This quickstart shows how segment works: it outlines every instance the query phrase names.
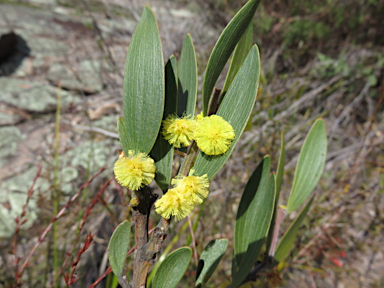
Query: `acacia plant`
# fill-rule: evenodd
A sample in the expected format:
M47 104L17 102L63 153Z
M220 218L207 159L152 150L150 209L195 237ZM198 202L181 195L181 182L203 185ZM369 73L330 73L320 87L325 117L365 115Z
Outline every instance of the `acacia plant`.
M126 61L123 98L124 116L118 119L118 129L122 150L114 168L116 179L123 186L133 191L134 196L131 201L135 244L130 244L131 222L125 221L116 228L109 243L109 258L112 269L122 287L149 287L148 273L158 257L172 221L179 221L188 216L195 207L203 203L209 192L209 182L218 172L229 158L247 123L256 100L259 85L260 61L258 47L253 44L252 19L260 0L250 0L234 17L223 31L211 53L206 69L202 89L202 111L196 114L197 86L197 67L194 47L190 34L186 36L179 60L172 55L164 67L162 48L156 18L149 6L145 6L143 13L130 43ZM295 210L308 198L318 182L324 166L326 151L326 135L324 121L318 118L314 123L305 140L300 153L287 206L277 206L283 177L285 158L285 147L283 134L281 140L281 150L276 174L270 172L271 160L267 155L260 163L246 185L237 212L233 243L234 247L231 280L226 286L235 287L254 281L262 281L266 272L273 273L273 268L287 257L302 221L309 209L313 198L306 205L278 242L279 228L285 212L289 213ZM182 247L169 254L165 260L153 272L152 287L175 287L183 276L192 257L192 250L188 247ZM200 257L196 273L196 287L203 287L218 265L227 248L228 239L217 239L208 243ZM132 282L128 282L124 269L129 249L134 252ZM215 88L216 81L233 52L229 70L222 90ZM148 223L151 213L158 213L162 218L149 236ZM183 156L176 175L172 175L175 152ZM153 188L148 185L154 180L163 192L162 196L155 194ZM279 277L265 277L279 283Z

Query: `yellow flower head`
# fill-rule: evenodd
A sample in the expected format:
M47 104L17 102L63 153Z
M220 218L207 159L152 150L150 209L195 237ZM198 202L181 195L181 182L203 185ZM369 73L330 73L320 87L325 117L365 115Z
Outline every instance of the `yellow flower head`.
M194 171L192 168L188 176L179 176L172 180L172 184L182 192L186 198L190 200L193 203L197 205L202 203L207 196L209 192L209 182L207 174L200 176L194 176Z
M144 153L136 152L129 150L127 157L123 151L120 155L114 166L114 171L116 179L119 184L132 190L137 190L142 187L149 184L154 178L155 174L156 168L154 164L154 160Z
M208 155L219 155L225 153L229 148L232 141L235 137L234 131L231 125L221 117L216 115L210 115L212 116L205 117L199 121L199 126L194 135L194 140L196 141L197 145L201 151Z
M192 117L184 116L183 118L179 118L174 115L169 115L163 122L163 128L162 133L164 137L170 144L175 146L175 147L179 148L183 145L188 147L193 139L193 135L196 128L197 123Z
M168 190L166 194L163 195L160 199L155 202L155 211L163 217L163 218L168 219L172 216L178 221L184 218L193 210L194 206L192 203L185 198L183 193L178 188L174 188Z

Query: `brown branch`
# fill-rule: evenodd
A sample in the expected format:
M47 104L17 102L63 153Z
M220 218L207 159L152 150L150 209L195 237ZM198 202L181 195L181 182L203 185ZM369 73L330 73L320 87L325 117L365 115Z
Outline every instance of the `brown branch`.
M134 192L139 199L139 205L132 208L135 225L135 239L137 248L134 261L133 276L132 287L134 288L145 287L148 273L156 258L156 256L160 251L164 240L167 236L171 219L161 219L158 225L153 231L153 235L148 243L148 221L151 208L153 204L157 199L158 195L152 193L152 188L147 186L141 190ZM195 142L193 141L188 150L185 158L179 170L179 175L187 176L193 164L199 150Z
M207 116L209 116L213 114L216 114L218 108L220 95L221 93L221 89L218 89L215 87L209 102L208 107Z
M133 216L133 220L135 224L135 243L137 248L134 259L133 278L132 284L133 288L140 287L146 284L146 280L149 269L152 264L148 265L146 255L147 250L146 246L148 243L148 221L150 213L151 208L153 204L157 199L158 195L154 194L152 187L147 186L142 189L134 192L139 199L139 205L132 208Z
M149 270L153 264L156 258L157 253L161 251L162 244L168 233L170 221L162 218L159 223L157 227L154 229L152 238L147 244L136 251L134 263L134 275L132 285L133 288L138 288L146 285L146 281Z

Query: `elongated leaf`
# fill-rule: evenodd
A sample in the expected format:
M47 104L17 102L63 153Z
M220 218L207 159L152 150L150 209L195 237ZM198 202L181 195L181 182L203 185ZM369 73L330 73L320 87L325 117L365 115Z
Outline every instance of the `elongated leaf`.
M275 188L275 202L273 216L270 229L269 228L267 247L267 251L269 251L272 239L274 227L278 209L278 204L283 177L284 172L285 160L285 144L284 135L285 134L281 133L281 140L280 155L277 168Z
M312 198L296 218L292 223L281 239L276 249L274 258L275 260L275 265L276 265L282 261L287 257L291 250L297 235L302 222L307 214L312 204L314 197L314 195Z
M122 277L127 254L129 246L130 234L130 224L127 220L117 226L110 240L108 247L109 253L108 255L110 264L114 273L118 279Z
M187 247L182 247L169 254L168 256L162 263L158 269L153 279L152 288L175 288L183 276L189 264L190 260L192 256L192 252L191 248Z
M316 186L320 178L324 168L327 150L327 139L324 121L321 119L317 119L311 128L305 140L300 152L297 164L291 192L288 201L288 205L287 209L288 213L292 212L302 204L309 196Z
M174 149L163 137L160 129L159 133L154 146L150 153L155 162L156 168L155 180L159 186L163 191L167 190L169 186L172 174L172 167L173 161ZM163 119L167 118L168 115L176 113L177 101L177 62L175 56L172 55L168 61L165 67L165 102Z
M156 140L162 119L164 106L164 71L162 50L159 32L155 16L147 4L133 36L128 50L125 69L123 96L123 106L128 138L128 149L139 151L145 153L149 153L153 146Z
M231 85L234 78L244 62L253 44L253 26L252 21L248 26L245 32L238 43L235 49L231 62L226 78L224 86L222 92L225 96L225 94Z
M274 189L275 182L274 175L270 176L270 157L266 156L258 166L245 187L239 206L236 219L234 243L236 263L239 268L233 279L231 287L237 287L246 277L254 265L262 247L269 228L274 208L275 188Z
M180 117L185 113L193 116L195 113L196 100L197 92L197 67L195 51L192 39L189 33L188 33L183 44L181 52L180 59L178 65L179 88L178 93L178 104L177 113Z
M203 85L203 112L206 116L209 100L215 84L226 63L235 47L250 23L259 4L260 0L251 0L246 3L225 28L221 34L213 49L207 64Z
M197 279L194 287L202 287L206 283L213 273L217 267L226 250L228 243L228 239L216 239L218 240L213 240L209 242L209 243L205 248L203 252L200 257L197 269L196 277Z
M251 49L243 65L240 69L232 83L216 114L222 117L231 124L235 132L235 138L227 152L218 156L209 156L201 152L198 154L194 168L197 174L201 175L208 174L208 178L212 179L226 162L233 150L246 125L256 100L258 85L259 85L260 65L259 52L257 47L255 44Z
M118 133L120 142L123 150L125 153L125 155L128 155L128 151L130 148L128 138L129 140L129 138L126 127L126 123L124 117L120 117L118 118L117 127Z

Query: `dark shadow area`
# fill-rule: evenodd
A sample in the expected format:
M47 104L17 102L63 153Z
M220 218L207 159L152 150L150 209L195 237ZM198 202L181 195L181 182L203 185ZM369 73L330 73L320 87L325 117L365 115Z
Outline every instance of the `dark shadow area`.
M189 93L187 89L184 93L183 90L183 88L181 83L182 82L178 81L178 90L177 109L177 115L178 117L182 117L185 112L186 114L186 112L188 101Z
M237 214L236 219L237 220L243 216L248 209L254 198L258 189L261 180L264 163L264 161L262 161L258 166L252 175L247 184L244 190L244 191L249 190L249 187L255 187L251 190L255 192L253 193L244 193L241 202L240 202Z
M15 72L22 62L25 57L29 56L31 51L26 42L22 37L13 32L1 35L0 40L0 76L6 76L10 75Z
M206 283L208 280L212 275L216 269L220 262L225 252L226 251L223 251L219 253L214 253L217 251L212 251L213 247L215 246L216 240L211 240L205 248L204 251L210 251L205 255L205 259L199 259L198 266L196 270L196 281L199 277L203 270L205 265L209 265L208 269L204 274L204 278L201 283ZM200 284L195 287L202 287L202 284Z
M264 243L265 238L261 238L249 244L246 252L235 255L235 259L237 266L237 270L236 274L241 274L245 275L243 280L250 276L248 273L253 269L258 262L258 258L262 247Z
M162 160L169 152L172 148L172 146L162 137L161 130L160 131L157 138L153 148L150 153L150 156L154 159L155 163L156 163ZM155 179L157 183L164 183L166 180L166 176L160 171L162 170L157 169ZM163 191L164 193L164 187L160 187Z

